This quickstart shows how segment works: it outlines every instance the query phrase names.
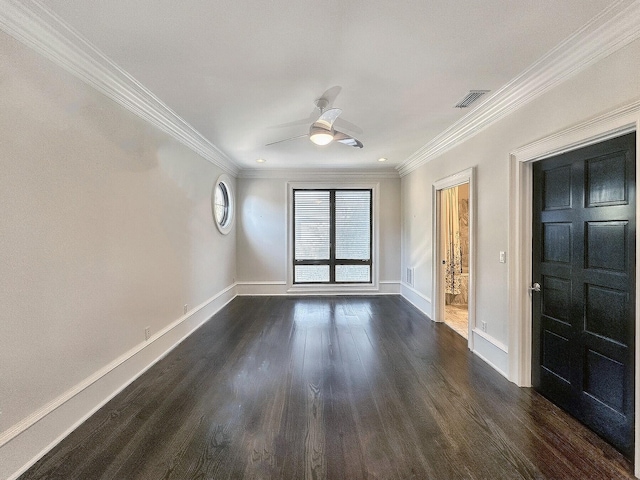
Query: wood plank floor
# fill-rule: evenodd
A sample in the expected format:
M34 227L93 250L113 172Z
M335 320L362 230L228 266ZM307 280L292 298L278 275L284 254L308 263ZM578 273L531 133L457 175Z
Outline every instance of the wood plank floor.
M517 388L468 351L464 339L445 325L433 323L398 296L373 297L239 297L87 421L23 475L21 479L433 479L633 479L629 462L601 439L530 389Z

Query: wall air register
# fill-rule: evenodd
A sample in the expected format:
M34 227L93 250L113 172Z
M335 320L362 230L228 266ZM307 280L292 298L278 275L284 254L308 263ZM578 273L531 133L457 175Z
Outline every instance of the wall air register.
M468 108L470 105L490 91L488 90L471 90L464 98L455 105L455 108Z

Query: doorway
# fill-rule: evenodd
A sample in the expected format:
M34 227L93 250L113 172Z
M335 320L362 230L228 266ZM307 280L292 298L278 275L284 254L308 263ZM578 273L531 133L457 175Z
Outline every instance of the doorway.
M532 311L533 339L532 378L534 388L594 430L631 459L634 451L635 304L636 227L635 158L636 134L629 134L536 162L533 168L533 204Z
M469 254L469 182L458 185L440 191L440 216L441 273L441 280L444 309L444 323L468 340L468 328Z
M474 264L474 218L475 206L474 167L433 183L433 276L434 280L433 293L433 319L437 322L442 322L466 339L469 348L473 350L473 338L471 334L475 327Z

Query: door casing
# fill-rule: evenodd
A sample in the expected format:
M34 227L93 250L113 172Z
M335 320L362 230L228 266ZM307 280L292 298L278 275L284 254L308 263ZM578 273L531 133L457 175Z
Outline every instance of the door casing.
M511 261L508 266L509 270L509 368L508 379L520 386L531 386L532 356L532 334L531 297L528 289L532 278L532 192L533 163L559 154L597 143L632 132L640 132L640 100L607 113L601 116L512 151L510 161L510 215L509 244ZM635 317L636 331L635 364L640 367L640 282L636 282L636 296ZM635 458L640 460L640 415L635 416ZM640 413L640 368L636 368L635 381L635 410ZM636 135L636 170L640 169L640 135ZM634 467L636 476L640 477L640 461L636 461ZM640 262L636 262L636 278L640 278ZM636 223L640 216L637 199L636 206ZM636 258L640 252L640 242L636 242Z

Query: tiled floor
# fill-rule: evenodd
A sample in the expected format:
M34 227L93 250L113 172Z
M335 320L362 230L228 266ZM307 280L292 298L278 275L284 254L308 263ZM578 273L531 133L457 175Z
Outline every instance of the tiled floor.
M448 326L461 335L466 339L468 338L468 314L467 305L445 305L445 322Z

